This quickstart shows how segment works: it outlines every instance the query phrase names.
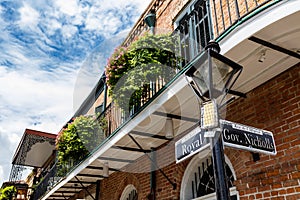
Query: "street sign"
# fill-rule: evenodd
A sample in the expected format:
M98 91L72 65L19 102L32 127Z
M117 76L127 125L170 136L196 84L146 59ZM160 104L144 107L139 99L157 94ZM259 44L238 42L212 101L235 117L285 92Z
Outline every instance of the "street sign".
M205 149L210 146L210 142L209 138L214 136L215 131L222 131L223 141L225 146L233 147L235 148L272 155L276 155L276 148L274 138L272 132L240 124L224 120L220 120L220 129L212 130L213 131L202 130L199 126L195 128L175 143L175 148L176 164Z
M231 122L230 121L220 120L221 125L224 144L224 145L236 148L241 149L257 152L267 154L276 155L276 148L274 138L272 132L240 124Z
M199 127L197 127L191 131L186 135L175 143L175 149L176 163L178 163L201 151L206 148L210 146L209 139L205 137L204 138L205 131L201 130L201 128Z

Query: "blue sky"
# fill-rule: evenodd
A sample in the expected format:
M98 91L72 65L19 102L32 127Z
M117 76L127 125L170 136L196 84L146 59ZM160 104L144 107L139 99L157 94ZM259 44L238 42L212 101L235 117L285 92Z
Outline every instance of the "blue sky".
M115 0L111 1L97 0L70 0L66 1L56 0L1 0L0 5L0 103L0 183L8 180L11 166L11 159L25 129L28 128L56 134L69 119L102 73L108 57L112 51L122 40L148 5L151 0Z

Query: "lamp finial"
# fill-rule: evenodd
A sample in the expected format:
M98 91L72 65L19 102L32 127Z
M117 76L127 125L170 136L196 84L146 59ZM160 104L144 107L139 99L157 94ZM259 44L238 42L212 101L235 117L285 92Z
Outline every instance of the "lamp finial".
M208 49L212 49L210 50L217 52L215 53L220 53L220 49L221 50L219 45L216 41L212 40L210 40L206 46L205 49L207 50Z

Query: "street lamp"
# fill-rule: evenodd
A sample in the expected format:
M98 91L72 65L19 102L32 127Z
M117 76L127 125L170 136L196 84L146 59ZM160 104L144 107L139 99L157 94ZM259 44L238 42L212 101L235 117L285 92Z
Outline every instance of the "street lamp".
M206 137L211 137L211 144L214 144L212 148L216 193L218 200L229 200L230 198L225 169L225 161L222 136L219 130L219 119L218 108L225 98L228 93L237 94L239 93L231 90L233 85L239 76L242 70L242 66L227 58L219 54L220 50L218 43L212 41L207 44L206 50L192 65L186 73L186 76L192 79L189 83L191 87L198 97L202 100L201 111L201 128L207 131Z
M149 27L152 34L154 35L155 31L154 28L155 30L156 20L156 15L152 10L150 13L145 16L144 21L148 27Z
M206 47L207 50L202 55L192 66L186 73L187 76L192 78L194 86L195 86L199 97L204 100L215 99L220 99L220 97L224 98L227 93L234 93L231 89L240 74L242 70L242 66L227 58L219 54L220 48L217 42L211 41Z

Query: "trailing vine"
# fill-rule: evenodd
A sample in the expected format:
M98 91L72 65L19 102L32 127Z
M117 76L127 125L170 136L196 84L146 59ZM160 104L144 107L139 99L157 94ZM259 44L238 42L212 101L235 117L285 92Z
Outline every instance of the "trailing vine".
M177 40L177 36L168 34L158 35L151 35L147 34L131 44L128 48L122 47L117 48L109 60L105 70L107 83L109 87L109 93L113 99L123 110L128 111L132 108L137 100L141 99L146 88L149 88L150 81L154 82L159 78L167 82L176 74L174 68L177 68L178 57L176 57Z
M68 126L64 129L63 129L61 134L58 138L56 143L56 147L58 151L58 165L64 168L71 166L75 163L82 160L102 142L105 138L104 130L101 125L105 122L103 118L101 124L96 119L95 117L89 116L80 116L75 118L73 122L68 124Z

